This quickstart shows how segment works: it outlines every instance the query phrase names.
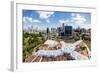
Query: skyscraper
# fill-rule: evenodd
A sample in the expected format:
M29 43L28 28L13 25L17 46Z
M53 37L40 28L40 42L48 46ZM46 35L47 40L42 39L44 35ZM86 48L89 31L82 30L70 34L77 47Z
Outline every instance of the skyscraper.
M48 35L50 31L48 27L46 31L47 33Z

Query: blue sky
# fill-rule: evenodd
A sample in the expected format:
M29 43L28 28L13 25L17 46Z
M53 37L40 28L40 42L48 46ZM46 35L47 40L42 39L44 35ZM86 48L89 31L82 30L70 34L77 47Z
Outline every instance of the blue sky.
M68 12L54 11L43 11L29 10L23 10L22 14L23 22L23 28L26 29L30 28L31 27L34 29L45 30L48 26L50 28L54 28L61 27L62 23L65 23L65 25L70 25L74 28L80 27L83 28L87 28L85 29L90 28L91 24L91 14L90 13L86 13L72 12Z

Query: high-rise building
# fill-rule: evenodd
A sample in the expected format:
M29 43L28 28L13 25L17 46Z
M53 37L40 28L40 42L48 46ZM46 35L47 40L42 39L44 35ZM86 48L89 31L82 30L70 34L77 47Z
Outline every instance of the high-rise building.
M72 26L65 26L65 32L64 30L65 36L71 36L72 34Z
M57 30L56 28L51 28L51 32L55 33Z
M63 27L59 27L57 28L58 36L61 36L62 28Z
M72 26L66 26L68 25L65 26L63 22L62 27L58 27L58 36L60 36L62 38L67 39L72 37Z
M63 32L65 29L64 22L63 24L62 22L62 26Z
M48 27L46 31L47 33L48 35L50 31Z

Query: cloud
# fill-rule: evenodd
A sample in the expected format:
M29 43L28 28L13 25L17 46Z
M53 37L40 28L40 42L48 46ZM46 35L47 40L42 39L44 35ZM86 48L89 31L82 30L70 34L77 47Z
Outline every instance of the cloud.
M71 24L69 23L73 24L71 23L75 24L79 25L79 26L85 23L86 19L82 16L79 14L72 13L71 15L71 19L69 20L70 19L63 20L59 20L59 23L66 23Z
M71 16L75 16L75 13L72 13Z
M86 24L86 18L82 16L79 14L72 14L72 21L75 26L87 29L91 28L91 24Z
M65 23L69 22L69 20L59 20L59 23Z
M32 17L23 17L23 22L28 24L37 23L41 23L41 21L37 19L32 19Z
M86 19L82 16L80 14L74 14L74 17L72 16L72 20L75 24L77 24L77 25L81 25L85 23ZM73 14L72 14L73 15Z
M30 17L23 17L23 24L26 25L30 25L31 21L32 23L32 18Z
M54 12L42 11L37 11L37 13L38 13L40 18L43 19L48 19L52 14L53 16Z
M50 23L50 20L47 19L46 22L49 23Z
M41 23L41 21L36 19L33 19L32 22L35 23Z
M38 26L34 24L38 24L42 22L41 21L37 19L33 19L32 17L23 17L23 21L22 19L23 23L23 29L26 29L31 28L31 27L33 24L35 28L36 27Z
M65 23L66 26L66 24L72 26L74 27L72 28L76 28L79 27L87 29L91 28L91 24L86 24L86 18L80 15L81 14L72 13L71 15L71 19L61 20L59 20L59 23Z

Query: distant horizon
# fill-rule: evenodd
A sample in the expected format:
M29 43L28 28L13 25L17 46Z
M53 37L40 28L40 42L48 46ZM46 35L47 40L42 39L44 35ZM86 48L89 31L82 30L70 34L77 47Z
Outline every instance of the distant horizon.
M23 29L24 31L28 31L32 30L33 31L34 30L43 32L47 30L47 28L48 28L50 29L48 30L51 31L51 28L50 28L49 27L46 28L41 30L39 29ZM90 29L91 31L91 28L86 29L84 28L77 27L77 28L72 28L72 30L78 29L78 28L88 30ZM58 29L56 28L55 28L56 30Z
M30 28L40 30L45 30L47 28L51 29L52 28L62 27L62 23L64 23L66 27L66 25L68 25L73 27L74 28L78 28L78 27L87 29L91 28L91 13L83 13L79 12L81 13L77 12L69 12L55 11L44 11L30 10L23 10L22 16L23 30L28 30Z

